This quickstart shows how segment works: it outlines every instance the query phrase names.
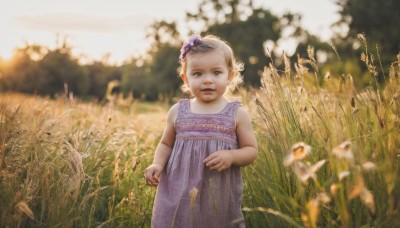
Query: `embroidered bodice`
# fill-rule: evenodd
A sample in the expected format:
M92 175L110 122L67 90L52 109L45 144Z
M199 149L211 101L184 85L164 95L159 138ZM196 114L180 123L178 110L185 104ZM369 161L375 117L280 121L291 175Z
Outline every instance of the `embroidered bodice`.
M222 111L216 114L201 114L193 113L190 108L190 100L186 99L181 101L183 103L179 107L178 116L175 122L176 138L179 139L208 139L221 140L228 141L232 143L237 143L235 116L236 108L241 104L238 102L229 102Z

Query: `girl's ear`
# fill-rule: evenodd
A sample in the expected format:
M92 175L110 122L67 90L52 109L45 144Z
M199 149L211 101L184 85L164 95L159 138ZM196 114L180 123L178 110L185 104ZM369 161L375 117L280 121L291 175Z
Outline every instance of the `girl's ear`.
M228 81L231 82L234 76L234 73L231 69L228 74Z
M180 74L181 79L182 79L185 84L188 84L187 78L185 74Z

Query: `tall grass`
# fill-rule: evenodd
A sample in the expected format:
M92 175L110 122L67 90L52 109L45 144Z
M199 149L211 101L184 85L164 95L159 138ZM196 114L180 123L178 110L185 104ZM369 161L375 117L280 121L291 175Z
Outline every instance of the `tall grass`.
M259 146L259 155L255 163L243 169L244 182L243 207L247 227L400 227L400 170L400 54L386 77L386 86L376 85L357 92L352 83L352 75L326 75L323 81L319 80L320 74L313 49L309 48L309 59L298 59L293 68L286 57L284 71L280 72L272 64L264 69L262 89L254 91L241 91L241 99L252 115ZM159 108L153 104L134 102L121 106L116 102L103 106L92 103L82 103L72 100L53 100L37 97L14 94L1 94L0 102L0 227L149 227L155 189L145 185L142 170L150 163L165 122L167 107ZM372 56L364 54L362 58L371 74L371 81L376 82L376 68Z
M400 54L390 68L389 82L383 88L376 86L359 91L354 88L351 75L332 76L328 75L322 83L314 78L319 74L317 64L313 56L313 50L309 48L309 59L300 59L295 65L295 72L290 71L290 64L286 58L284 72L279 73L274 65L265 68L262 89L257 92L255 124L260 152L255 164L245 169L244 210L249 227L400 227L400 133ZM372 77L376 77L375 68L365 55L363 60L367 65Z
M143 168L150 161L155 143L160 136L159 122L164 121L164 112L150 118L136 113L134 104L131 110L123 112L111 107L103 107L93 104L83 104L61 100L55 101L12 94L0 97L0 141L1 145L0 156L1 171L0 188L0 227L95 227L99 226L114 227L143 227L149 224L154 189L145 185L143 177Z

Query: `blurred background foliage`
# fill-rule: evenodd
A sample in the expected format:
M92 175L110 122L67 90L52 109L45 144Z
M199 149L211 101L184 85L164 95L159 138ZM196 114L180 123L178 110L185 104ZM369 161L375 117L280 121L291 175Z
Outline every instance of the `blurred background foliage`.
M321 81L327 73L334 75L352 74L355 84L359 89L374 85L368 76L370 72L366 64L358 58L363 51L373 63L381 68L375 72L381 86L385 84L385 74L400 49L400 31L397 24L400 19L400 1L395 0L373 1L347 0L335 0L340 7L340 20L331 26L335 34L329 43L324 42L301 27L302 15L287 13L279 17L267 9L253 7L252 1L234 0L203 0L198 6L197 12L186 12L186 33L179 31L176 21L156 21L149 26L146 37L153 43L145 55L127 60L121 65L110 65L106 59L88 64L81 64L78 57L73 56L67 37L57 37L55 49L33 44L26 44L21 48L16 49L13 57L9 62L0 58L0 91L14 91L53 97L72 94L82 99L104 101L109 82L119 80L118 89L125 96L151 101L163 99L168 100L180 95L179 87L181 82L177 72L179 51L182 44L187 37L195 33L217 35L230 43L238 59L246 65L243 72L245 85L249 87L257 87L261 85L260 78L265 66L268 66L273 58L278 69L284 71L283 56L287 55L293 64L302 56L307 56L309 46L314 47L318 63L324 63L317 76ZM277 44L284 39L292 39L298 42L293 56L277 51ZM364 43L356 36L361 33L369 40Z

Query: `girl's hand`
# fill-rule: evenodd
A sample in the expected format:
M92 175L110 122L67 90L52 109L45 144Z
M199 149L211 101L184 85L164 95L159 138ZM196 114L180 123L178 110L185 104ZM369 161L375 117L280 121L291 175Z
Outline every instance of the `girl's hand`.
M158 185L159 181L159 177L161 176L163 169L163 168L161 165L157 164L153 164L151 165L145 169L144 174L145 178L147 183L155 187Z
M212 170L218 171L222 171L232 166L233 159L231 151L227 150L220 150L222 151L217 151L209 155L203 162L204 164Z

